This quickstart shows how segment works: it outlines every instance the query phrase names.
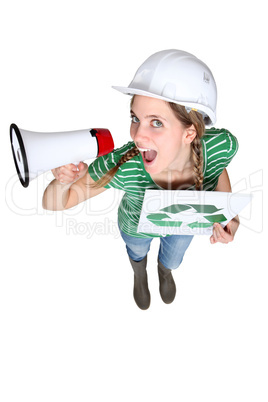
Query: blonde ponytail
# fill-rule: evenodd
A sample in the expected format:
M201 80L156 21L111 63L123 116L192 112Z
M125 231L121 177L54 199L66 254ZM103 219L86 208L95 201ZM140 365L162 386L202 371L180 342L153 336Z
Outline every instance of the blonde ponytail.
M135 145L133 148L128 151L123 155L115 166L104 174L92 187L95 188L101 188L107 185L114 177L118 170L120 166L126 162L139 154L139 150Z
M199 137L197 135L191 144L192 152L192 156L194 164L194 166L193 171L194 169L195 184L196 190L202 190L203 178L203 158L202 145Z

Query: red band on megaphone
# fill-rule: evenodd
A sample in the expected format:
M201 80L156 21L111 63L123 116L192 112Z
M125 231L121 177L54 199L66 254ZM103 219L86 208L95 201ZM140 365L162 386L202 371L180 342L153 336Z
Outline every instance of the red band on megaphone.
M101 156L105 155L114 150L114 142L111 134L109 130L107 129L100 129L98 128L94 134L96 136L98 144L98 157Z

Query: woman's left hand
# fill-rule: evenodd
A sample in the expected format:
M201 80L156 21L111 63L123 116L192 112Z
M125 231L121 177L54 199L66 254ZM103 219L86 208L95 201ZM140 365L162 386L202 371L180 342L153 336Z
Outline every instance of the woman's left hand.
M233 241L234 237L239 225L239 220L238 216L234 218L223 228L219 223L215 223L213 226L213 233L210 239L211 244L220 243L228 244L228 243Z

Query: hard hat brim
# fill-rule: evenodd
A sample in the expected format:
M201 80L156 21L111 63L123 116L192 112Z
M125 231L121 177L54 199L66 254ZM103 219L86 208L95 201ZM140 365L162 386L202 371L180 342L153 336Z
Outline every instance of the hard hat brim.
M186 107L192 109L194 109L201 113L202 115L207 117L205 123L206 127L211 127L216 121L216 116L214 112L208 107L204 105L202 105L202 110L200 110L200 104L198 103L191 102L187 102L177 99L173 99L161 96L150 92L135 88L130 87L112 86L112 88L124 94L131 95L138 95L145 96L162 100L169 102L175 103Z

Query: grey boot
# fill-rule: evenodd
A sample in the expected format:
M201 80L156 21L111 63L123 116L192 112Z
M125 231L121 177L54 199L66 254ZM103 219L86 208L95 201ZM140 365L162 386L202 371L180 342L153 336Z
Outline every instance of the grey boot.
M158 271L160 286L160 293L161 297L164 302L164 303L168 304L172 303L175 298L176 292L176 286L170 269L165 268L165 266L158 260Z
M138 262L134 261L130 258L129 257L134 273L134 293L133 291L135 301L139 308L143 310L145 310L149 308L150 304L150 293L148 288L148 284L146 268L147 262L147 255L144 259Z

